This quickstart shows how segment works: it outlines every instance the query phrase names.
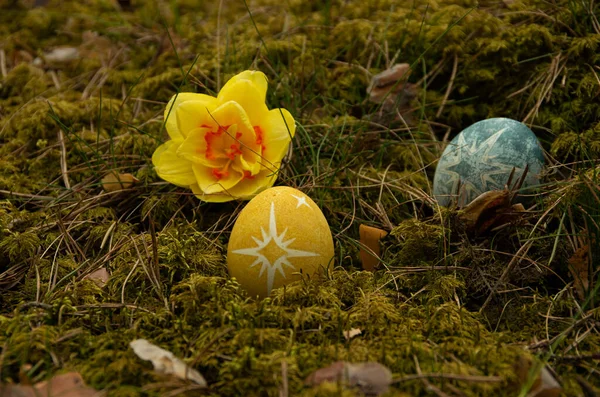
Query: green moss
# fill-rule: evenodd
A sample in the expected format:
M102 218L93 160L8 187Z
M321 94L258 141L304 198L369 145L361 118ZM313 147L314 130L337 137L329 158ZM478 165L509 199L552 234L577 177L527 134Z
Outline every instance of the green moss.
M277 395L286 375L290 395L358 395L331 382L311 389L302 383L311 372L339 360L376 360L389 367L396 377L423 372L502 377L502 383L431 379L445 394L516 396L514 362L548 348L529 352L524 346L566 333L549 361L564 382L565 395L580 395L577 374L599 388L595 363L573 365L560 355L598 352L600 341L590 322L576 322L582 305L570 292L568 263L579 225L597 225L596 170L582 161L598 158L598 33L594 28L598 5L534 0L478 4L470 0L419 1L402 4L389 0L348 3L264 0L249 3L251 18L243 2L225 2L218 21L216 7L189 2L132 2L133 11L122 12L110 1L79 2L68 0L33 9L27 2L1 2L0 25L7 72L0 82L0 191L0 285L7 290L0 297L1 382L18 382L21 365L33 365L30 374L36 382L66 370L79 370L89 385L118 396L165 395L185 385L152 371L152 365L136 357L128 342L143 337L169 350L200 371L210 383L209 395ZM268 106L288 108L299 124L292 152L277 183L303 188L323 210L334 235L337 263L321 277L305 277L259 302L249 299L239 282L228 275L225 255L228 237L241 204L203 204L183 189L164 183L156 174L149 159L157 146L167 138L162 119L165 104L177 90L214 94L229 77L247 68L263 70L269 77ZM473 122L498 115L527 121L551 155L562 162L582 164L580 173L557 185L555 175L547 175L548 187L525 222L478 237L464 235L455 228L456 213L425 202L445 135L449 139ZM411 130L394 114L380 114L366 93L372 75L402 61L414 65L408 81L419 84L403 111ZM374 273L360 270L358 225L371 224L391 232L382 241L382 268ZM30 61L60 45L79 47L84 55L73 63L35 66ZM101 189L100 179L111 170L130 173L140 180L130 190L108 193ZM419 379L394 385L389 395L423 395L427 388ZM514 255L527 240L533 243L525 258L502 278ZM111 274L104 287L84 276L102 267ZM360 328L362 334L346 341L344 330ZM586 314L597 321L599 309L586 307Z

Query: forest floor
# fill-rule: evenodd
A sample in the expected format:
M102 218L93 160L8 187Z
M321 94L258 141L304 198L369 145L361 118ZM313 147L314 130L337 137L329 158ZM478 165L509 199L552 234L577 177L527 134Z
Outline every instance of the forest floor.
M391 396L528 396L537 387L539 397L560 395L577 396L600 396L600 314L599 297L600 167L600 2L589 0L501 0L328 1L282 0L164 1L54 0L35 6L33 1L0 0L0 379L2 395L21 395L62 374L79 374L87 386L108 395L319 396L355 396L370 389ZM168 139L163 116L167 102L176 92L218 93L228 79L245 70L260 70L268 77L267 106L287 109L296 121L296 132L275 185L293 187L306 193L322 209L333 234L336 261L325 276L300 280L274 291L268 299L254 300L227 272L226 252L233 223L248 201L206 202L157 176L151 160L155 149ZM450 140L473 123L493 117L507 117L523 122L535 133L545 151L546 165L538 191L522 213L496 228L465 228L465 211L438 206L431 193L437 160ZM206 384L161 373L135 353L129 343L140 338L169 351L201 374ZM380 266L374 271L363 270L359 229L362 224L384 230ZM381 104L368 88L374 76L404 62L411 72L398 79L392 102ZM350 382L305 382L313 372L341 361L355 365L375 361L382 366L354 367ZM107 187L105 176L117 172L129 180L122 190ZM493 212L487 207L473 215L485 223Z

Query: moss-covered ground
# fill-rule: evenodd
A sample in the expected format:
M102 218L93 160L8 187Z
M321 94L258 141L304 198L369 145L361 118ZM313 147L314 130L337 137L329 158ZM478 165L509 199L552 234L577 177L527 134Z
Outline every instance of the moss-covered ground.
M396 379L388 395L478 396L527 395L521 377L534 379L516 365L524 358L535 358L553 369L567 396L584 395L585 387L600 388L600 310L597 289L600 204L595 162L600 153L600 3L589 0L422 0L314 1L296 0L132 1L130 5L107 0L53 0L36 8L33 1L0 0L0 348L0 382L39 381L65 371L79 371L88 385L113 395L345 395L356 395L332 383L309 389L302 382L311 372L337 361L377 361L389 367ZM262 301L251 300L226 270L225 251L234 220L246 202L207 203L157 177L150 160L154 149L168 138L163 126L164 105L177 90L214 94L232 76L246 69L259 69L269 77L268 106L288 108L298 123L297 133L277 183L302 189L322 208L334 236L337 261L326 277L297 281ZM430 195L436 162L449 140L472 123L490 117L509 117L526 123L537 135L548 157L544 183L521 222L479 236L458 228L456 211L437 207ZM183 381L158 375L132 352L128 342L141 337L173 352L204 375L210 389L196 390ZM367 88L373 75L404 61L412 66L406 90L392 110L369 101ZM382 242L382 266L375 272L362 271L358 243L361 223L390 231ZM100 179L111 170L134 175L139 181L128 189L105 193ZM44 56L60 46L78 49L72 60ZM85 276L104 267L111 275L103 287ZM346 341L343 331L358 327L363 334ZM419 373L450 376L414 377Z

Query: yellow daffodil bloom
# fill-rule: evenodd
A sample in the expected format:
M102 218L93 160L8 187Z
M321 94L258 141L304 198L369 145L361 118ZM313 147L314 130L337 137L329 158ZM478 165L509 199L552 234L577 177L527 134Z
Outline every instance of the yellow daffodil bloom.
M216 97L194 93L180 93L171 99L165 108L166 129L171 139L157 148L152 158L157 174L163 179L177 186L188 188L201 200L212 202L223 202L238 199L248 199L274 184L282 160L295 133L295 122L290 113L284 108L269 110L266 104L267 78L261 71L245 71L233 77L225 84Z

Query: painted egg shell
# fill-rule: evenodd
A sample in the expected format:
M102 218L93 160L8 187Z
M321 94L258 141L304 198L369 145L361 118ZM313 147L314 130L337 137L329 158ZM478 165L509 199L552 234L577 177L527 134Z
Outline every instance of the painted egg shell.
M267 189L251 199L240 213L234 225L228 245L227 264L230 276L235 277L242 287L253 297L265 298L274 289L300 279L299 271L306 275L313 275L317 272L327 268L333 260L334 250L332 235L327 221L322 212L312 199L302 192L294 188L280 186Z
M478 122L465 129L455 137L445 149L439 161L434 177L433 194L440 205L445 206L456 200L459 207L465 206L482 193L492 190L504 189L514 166L515 170L511 185L520 179L527 164L529 168L521 189L539 184L539 176L544 164L544 158L541 146L534 133L525 125L517 121L507 118L492 118ZM457 197L459 181L461 188Z

